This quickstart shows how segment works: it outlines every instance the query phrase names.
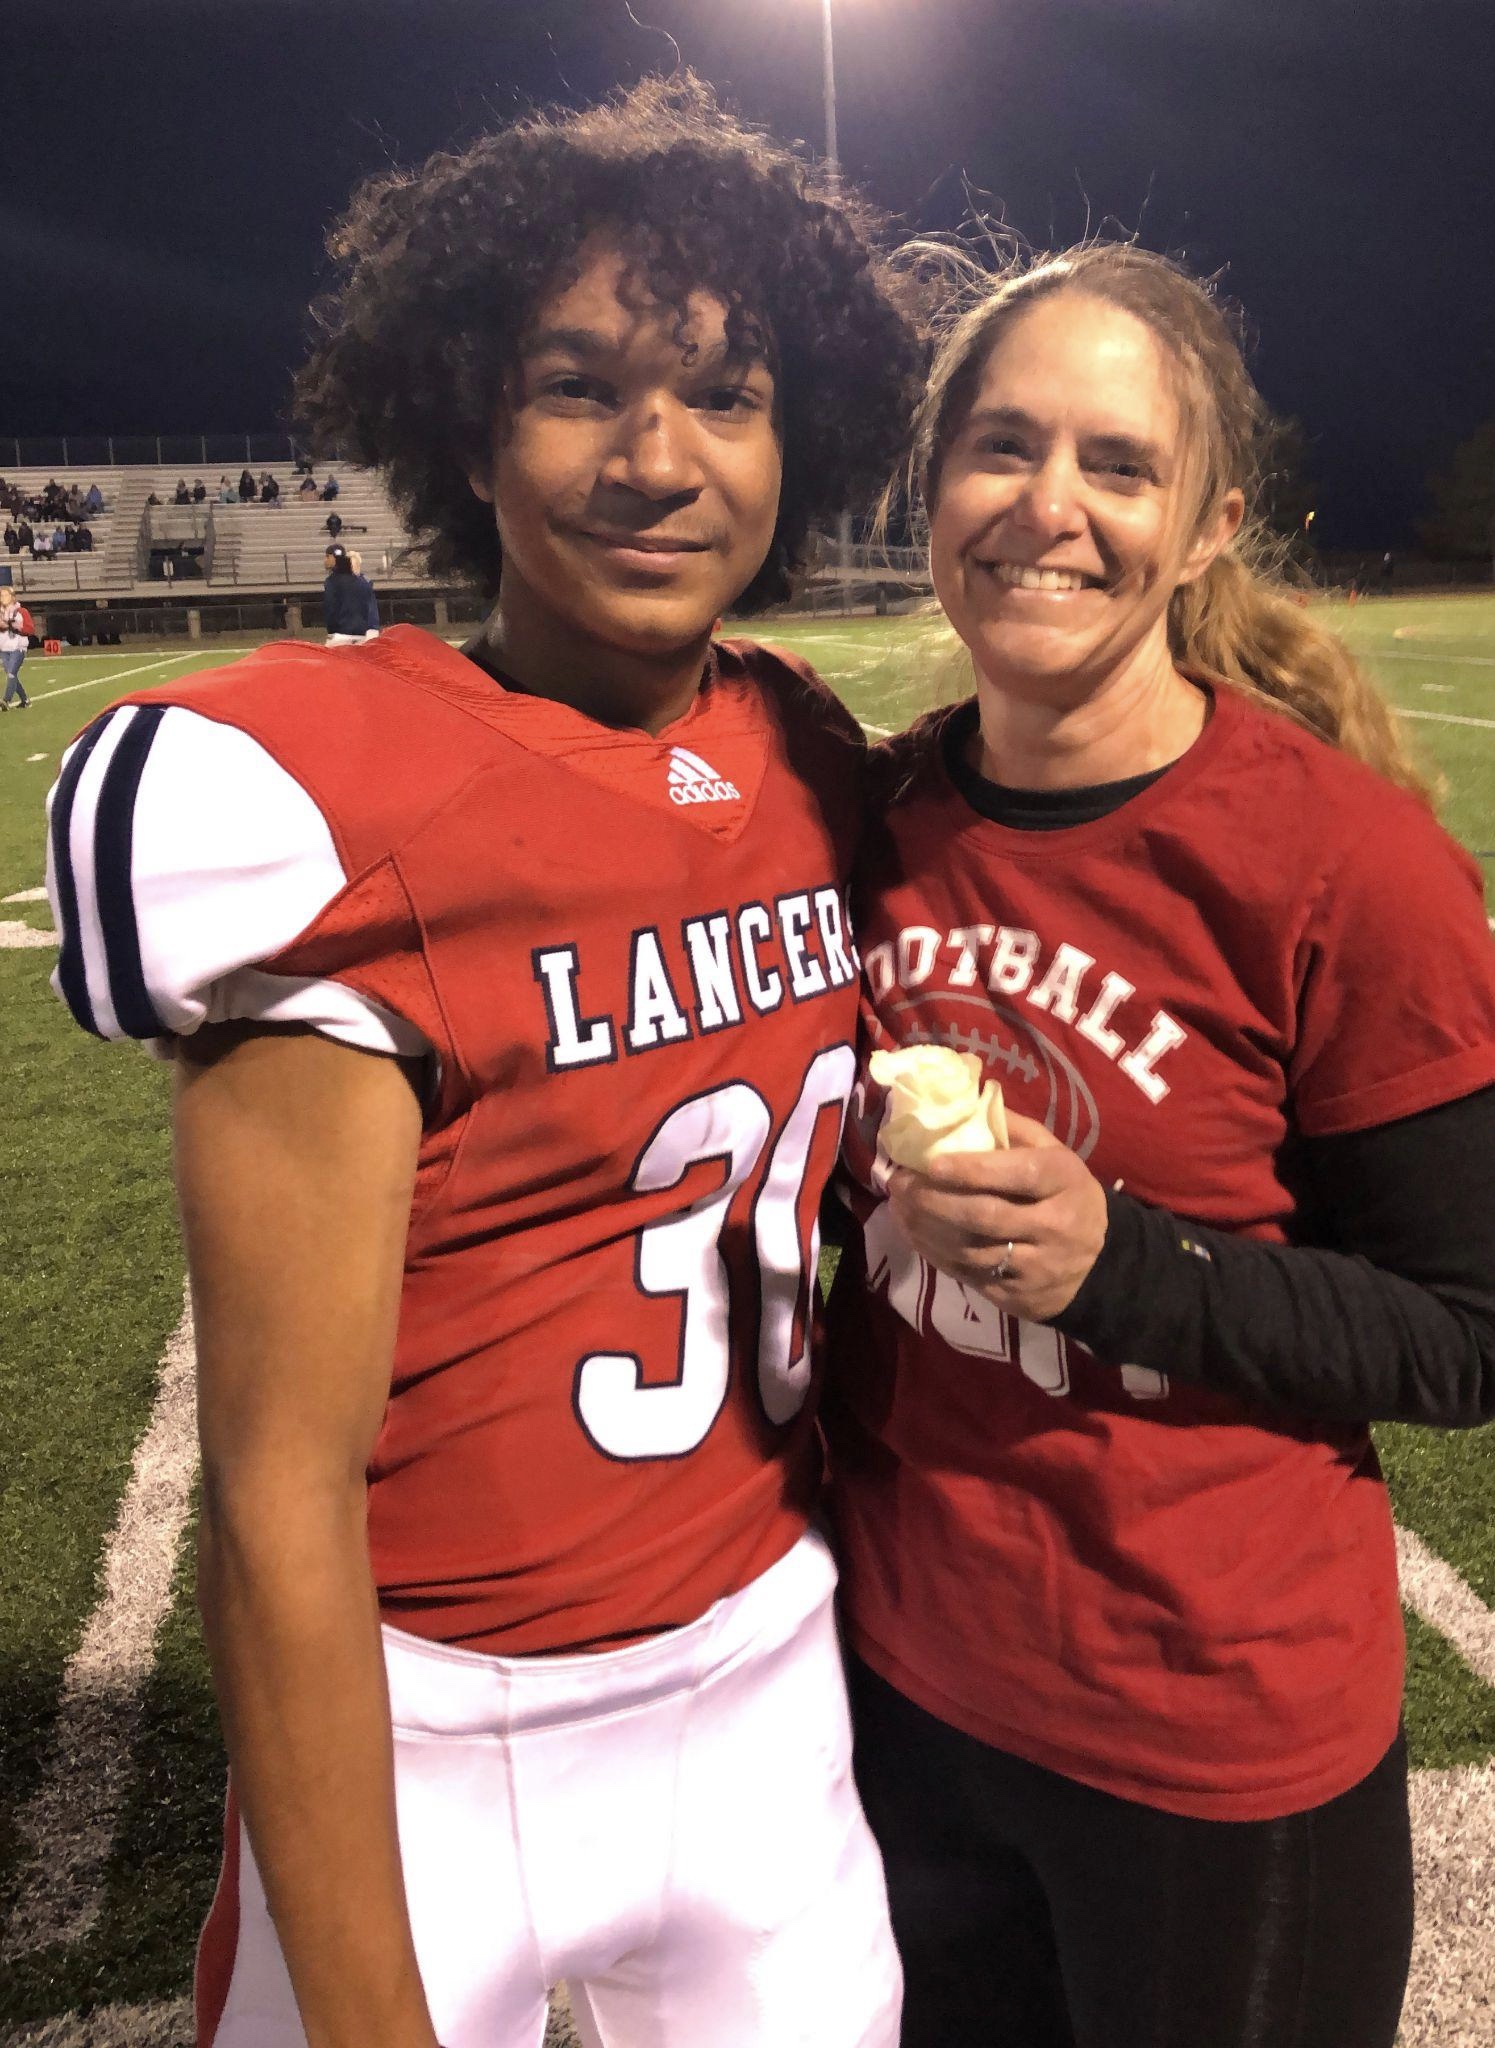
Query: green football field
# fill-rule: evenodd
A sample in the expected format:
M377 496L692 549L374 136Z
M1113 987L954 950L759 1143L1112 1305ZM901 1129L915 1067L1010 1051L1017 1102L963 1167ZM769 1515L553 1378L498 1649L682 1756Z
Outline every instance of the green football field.
M43 882L42 805L67 739L117 693L231 658L221 649L193 656L146 650L28 660L34 709L0 719L0 1012L6 1061L0 1251L6 1288L0 1361L0 2047L108 2048L111 2042L180 2042L193 1941L216 1872L222 1771L207 1673L193 1609L190 1511L178 1544L174 1503L190 1510L190 1469L171 1466L170 1344L183 1312L183 1275L169 1183L166 1071L135 1051L101 1046L75 1030L46 984L56 956ZM1395 1429L1380 1433L1399 1520L1430 1573L1409 1617L1408 1732L1436 1828L1457 1828L1437 1801L1491 1783L1482 1767L1495 1755L1495 1433L1445 1436ZM1495 881L1495 595L1487 599L1370 600L1327 614L1372 666L1447 787L1444 818ZM919 620L778 623L768 635L808 656L872 731L894 730L949 689L950 669ZM1423 1904L1437 1968L1460 1950L1459 1903L1477 1879L1427 1877ZM1421 2015L1412 2004L1407 2042L1484 2039ZM1485 1977L1469 1996L1495 1999L1495 1967Z

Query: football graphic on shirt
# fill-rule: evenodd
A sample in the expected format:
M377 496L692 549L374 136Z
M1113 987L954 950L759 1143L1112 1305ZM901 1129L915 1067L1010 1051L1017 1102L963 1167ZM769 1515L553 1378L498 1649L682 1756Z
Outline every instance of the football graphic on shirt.
M1009 1107L1044 1124L1060 1142L1088 1160L1100 1136L1100 1120L1092 1091L1071 1059L1025 1015L1005 1005L994 1004L988 994L966 996L945 988L929 998L914 993L887 1005L900 1043L910 1046L937 1045L977 1057L984 1077L997 1083ZM972 1012L967 1026L941 1020L937 1013L965 1009Z

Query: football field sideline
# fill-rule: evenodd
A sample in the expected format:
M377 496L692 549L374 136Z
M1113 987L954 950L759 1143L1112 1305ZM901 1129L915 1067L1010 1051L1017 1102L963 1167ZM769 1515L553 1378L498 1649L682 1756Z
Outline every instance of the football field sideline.
M0 1950L7 1957L70 1947L86 1938L102 1911L105 1876L134 1761L139 1708L176 1573L178 1547L186 1529L197 1462L193 1418L195 1364L189 1297L184 1296L182 1314L159 1363L153 1407L100 1567L101 1594L63 1676L62 1701L40 1781L19 1821L30 1859ZM1495 1766L1414 1772L1412 1802L1418 1897L1418 1929L1402 2041L1405 2048L1447 2048L1484 2039L1482 2016L1495 2012L1495 1947L1483 1939L1483 1916L1473 1909L1484 1889L1495 1832ZM1396 1550L1404 1602L1444 1639L1477 1677L1495 1687L1495 1613L1421 1537L1399 1525ZM173 1999L145 2005L120 2005L0 2032L0 2048L187 2048L191 2034L190 2002ZM565 2048L569 2031L557 2015L551 2048Z
M70 736L115 694L230 660L240 647L155 645L28 664L41 689L23 719L0 718L0 1023L7 1045L8 1156L0 1164L0 1253L10 1294L0 1358L6 1482L0 1489L0 1936L0 2048L186 2048L191 1949L217 1864L223 1763L192 1591L194 1447L180 1425L190 1403L181 1263L170 1183L167 1072L132 1050L102 1047L76 1030L46 986L57 944L43 891L42 802ZM1409 1646L1407 1701L1421 1918L1403 2048L1488 2048L1495 2039L1495 1959L1487 1930L1495 1842L1495 1429L1451 1432L1376 1430L1395 1506ZM1445 820L1495 879L1495 599L1435 599L1325 608L1371 666L1446 783ZM920 620L771 620L742 629L803 652L875 737L899 730L935 699L937 674ZM127 1533L144 1503L162 1548L138 1571ZM151 1492L167 1411L176 1415L170 1486Z

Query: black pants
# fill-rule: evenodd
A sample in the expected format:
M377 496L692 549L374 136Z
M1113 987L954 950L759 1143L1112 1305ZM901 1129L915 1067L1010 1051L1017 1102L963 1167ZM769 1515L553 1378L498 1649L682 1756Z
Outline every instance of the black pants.
M1403 1738L1363 1782L1323 1806L1276 1821L1235 1823L1185 1819L1091 1789L990 1747L929 1715L853 1658L850 1671L858 1787L885 1860L894 1928L907 1976L902 2048L1292 2048L1392 2048L1409 1968L1412 1920L1411 1851Z

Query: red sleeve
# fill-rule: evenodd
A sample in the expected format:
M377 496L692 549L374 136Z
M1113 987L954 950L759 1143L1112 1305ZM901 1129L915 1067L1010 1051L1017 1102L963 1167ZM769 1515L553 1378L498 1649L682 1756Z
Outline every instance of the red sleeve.
M1387 789L1367 808L1349 847L1326 876L1309 917L1297 958L1298 1034L1288 1073L1295 1118L1304 1135L1319 1136L1373 1128L1459 1098L1495 1081L1495 955L1478 866L1414 799Z

